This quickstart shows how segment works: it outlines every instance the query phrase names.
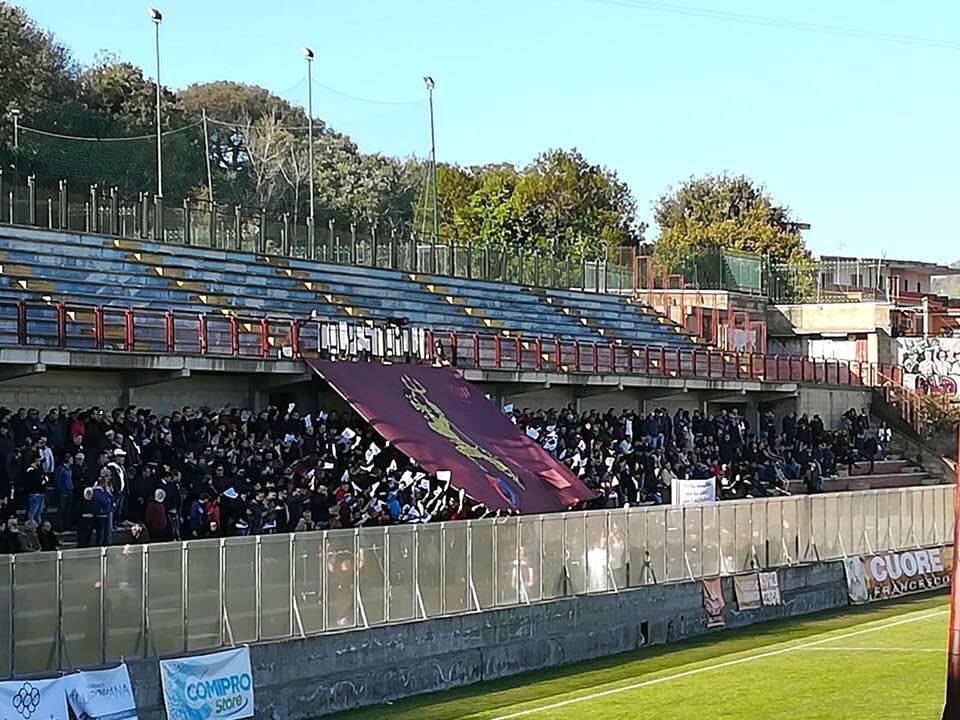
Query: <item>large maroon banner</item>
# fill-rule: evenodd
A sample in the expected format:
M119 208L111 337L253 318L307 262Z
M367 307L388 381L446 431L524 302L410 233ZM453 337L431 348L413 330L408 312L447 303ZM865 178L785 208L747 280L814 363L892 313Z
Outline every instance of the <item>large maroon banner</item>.
M382 365L374 363L307 361L384 438L427 471L450 470L452 486L463 489L468 496L492 509L509 509L527 513L551 512L566 509L594 495L574 474L523 433L484 396L449 368L437 368L411 364Z

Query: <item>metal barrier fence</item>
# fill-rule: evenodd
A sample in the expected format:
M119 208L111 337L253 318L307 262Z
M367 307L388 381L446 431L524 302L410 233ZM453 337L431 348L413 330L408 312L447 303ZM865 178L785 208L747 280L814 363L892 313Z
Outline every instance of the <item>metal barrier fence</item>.
M697 506L637 508L406 526L83 549L0 557L0 616L9 619L0 626L0 655L0 678L95 666L124 659L179 654L249 642L285 639L588 594L888 550L950 543L952 538L953 485L728 502Z
M560 256L554 251L536 251L519 244L509 247L456 244L451 238L418 238L414 230L385 217L378 221L338 226L333 219L317 219L313 225L307 218L255 208L218 205L191 198L176 203L140 192L138 197L121 197L118 189L92 185L75 188L65 180L5 174L0 167L0 224L79 232L205 248L241 251L314 260L321 262L488 281L626 295L634 290L634 252L624 249L617 258Z

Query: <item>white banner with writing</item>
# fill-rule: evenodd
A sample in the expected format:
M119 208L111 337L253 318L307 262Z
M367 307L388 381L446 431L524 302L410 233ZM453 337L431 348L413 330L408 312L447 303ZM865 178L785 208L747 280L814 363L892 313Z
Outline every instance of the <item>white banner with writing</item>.
M707 479L675 479L671 481L671 497L673 505L699 504L716 502L716 478Z
M247 718L254 715L254 695L249 648L243 647L237 649L205 655L160 661L161 679L168 720L219 720Z
M137 714L127 665L123 663L117 667L103 670L78 672L64 677L69 705L78 720L136 720Z

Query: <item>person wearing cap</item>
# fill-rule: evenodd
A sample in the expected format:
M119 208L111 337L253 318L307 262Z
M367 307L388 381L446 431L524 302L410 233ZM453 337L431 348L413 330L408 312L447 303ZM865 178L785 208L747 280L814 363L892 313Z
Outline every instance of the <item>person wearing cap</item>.
M166 494L164 490L157 488L151 501L147 503L144 513L144 522L150 537L154 541L164 541L168 539L168 519L167 510L164 504Z

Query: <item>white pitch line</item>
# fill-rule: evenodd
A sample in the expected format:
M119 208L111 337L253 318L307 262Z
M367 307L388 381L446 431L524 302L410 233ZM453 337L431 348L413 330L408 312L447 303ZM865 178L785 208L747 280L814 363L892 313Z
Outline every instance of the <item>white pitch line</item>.
M912 648L890 647L849 646L824 646L820 647L802 647L797 649L812 652L834 651L851 652L885 652L908 653L933 653L946 654L946 648Z
M948 610L944 609L917 617L912 617L872 627L797 645L793 645L775 650L723 662L633 684L615 688L550 704L495 717L491 720L509 720L576 704L647 687L715 670L722 669L803 649L813 647L827 643L929 619L947 614Z

